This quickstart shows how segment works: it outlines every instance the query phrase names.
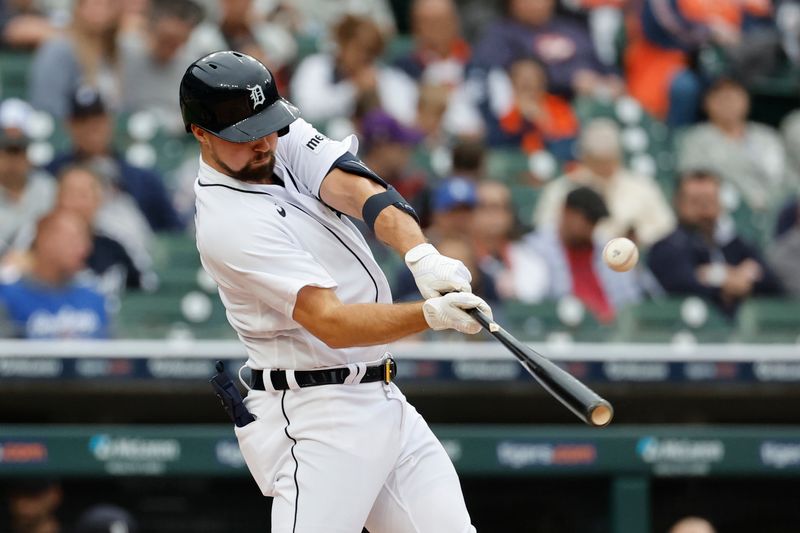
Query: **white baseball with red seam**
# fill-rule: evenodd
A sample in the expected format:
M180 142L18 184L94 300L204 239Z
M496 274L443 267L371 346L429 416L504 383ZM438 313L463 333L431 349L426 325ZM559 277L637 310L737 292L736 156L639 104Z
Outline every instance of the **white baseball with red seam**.
M634 242L626 238L616 238L609 241L604 248L603 253L603 261L613 270L619 272L625 272L634 268L638 261L639 257L639 252L637 247Z

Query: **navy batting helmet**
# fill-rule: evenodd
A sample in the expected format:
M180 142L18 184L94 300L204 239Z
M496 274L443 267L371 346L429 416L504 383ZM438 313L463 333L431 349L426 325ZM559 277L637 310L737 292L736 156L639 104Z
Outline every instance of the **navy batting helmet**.
M274 132L283 135L288 133L289 125L299 117L299 110L279 95L273 75L266 66L251 56L236 51L221 51L204 56L188 67L182 79L180 87L180 105L183 119L187 132L191 131L190 126L194 124L225 140L233 142L246 142L255 140Z

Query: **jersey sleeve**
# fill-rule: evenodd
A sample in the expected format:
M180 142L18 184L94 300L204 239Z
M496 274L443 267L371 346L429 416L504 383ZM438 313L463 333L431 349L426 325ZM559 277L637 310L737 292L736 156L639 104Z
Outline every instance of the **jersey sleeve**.
M237 236L218 234L205 242L201 241L199 246L203 264L218 284L232 291L250 294L264 304L291 319L296 301L297 293L306 285L324 288L336 288L337 284L324 267L320 265L310 253L300 247L287 232L272 225L268 231L242 232Z
M288 178L302 192L319 199L319 191L323 180L330 170L334 162L346 152L356 153L358 148L358 142L355 136L351 135L342 141L338 141L328 138L303 119L298 119L291 124L288 134L279 138L276 154L278 159L284 166L288 174Z

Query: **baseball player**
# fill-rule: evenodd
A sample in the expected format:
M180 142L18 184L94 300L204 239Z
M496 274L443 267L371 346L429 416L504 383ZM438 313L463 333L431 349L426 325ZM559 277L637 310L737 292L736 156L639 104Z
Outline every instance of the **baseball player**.
M201 146L200 172L195 184L197 244L203 266L216 282L230 322L248 351L249 379L245 403L255 420L235 430L245 462L264 495L273 497L272 531L276 533L359 533L364 526L372 533L454 533L473 532L454 467L429 428L393 382L397 367L387 352L387 343L430 328L476 334L481 328L464 310L474 308L492 314L484 301L470 293L470 274L461 262L441 255L424 238L409 203L357 158L358 141L353 135L341 142L327 138L299 117L299 110L278 94L271 72L253 57L229 50L204 56L189 67L180 84L180 102L185 125ZM362 219L384 243L403 255L426 301L393 305L388 283L359 231L344 215Z

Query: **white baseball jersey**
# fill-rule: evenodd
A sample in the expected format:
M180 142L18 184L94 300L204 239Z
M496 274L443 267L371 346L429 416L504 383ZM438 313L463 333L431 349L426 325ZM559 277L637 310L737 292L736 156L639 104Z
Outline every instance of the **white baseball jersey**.
M249 390L244 404L256 419L243 427L234 428L245 462L264 496L273 496L271 532L277 533L353 533L365 526L375 533L474 533L454 468L440 442L393 382L351 383L284 390ZM246 346L251 368L308 369L379 360L387 346L330 349L292 319L297 292L306 285L333 288L344 303L391 303L389 286L358 229L319 200L320 185L335 161L346 152L358 150L354 136L340 143L326 138L299 118L277 143L275 173L284 185L248 184L224 175L202 162L195 188L197 199L196 226L198 247L204 267L216 281L230 321Z
M342 303L392 303L388 281L375 261L363 236L349 220L328 207L319 198L320 185L335 161L347 152L356 153L358 144L354 135L341 142L326 138L301 118L292 124L288 134L278 138L274 174L283 181L283 185L246 183L220 173L201 160L198 179L195 183L197 244L203 266L217 284L230 323L245 345L249 356L248 366L256 368L308 369L379 360L386 351L386 345L338 349L331 349L292 319L297 292L306 285L334 289Z

